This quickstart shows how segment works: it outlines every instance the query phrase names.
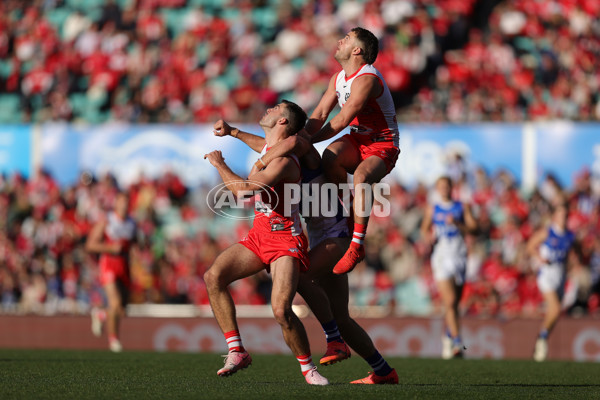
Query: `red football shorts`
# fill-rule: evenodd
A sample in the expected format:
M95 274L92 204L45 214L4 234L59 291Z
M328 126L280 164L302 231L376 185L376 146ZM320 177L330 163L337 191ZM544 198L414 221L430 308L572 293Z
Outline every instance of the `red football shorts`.
M239 243L243 245L257 255L266 266L267 271L270 272L270 264L282 256L290 256L296 258L300 261L300 267L301 271L306 272L310 266L308 255L308 242L304 234L293 236L284 235L280 234L276 235L258 232L254 229L251 229L247 236L242 239Z
M371 156L376 156L380 158L384 161L386 167L387 173L390 173L396 163L401 150L390 141L373 142L369 136L346 134L341 138L345 138L356 148L360 155L361 162Z
M127 257L125 257L116 255L102 254L99 261L100 273L100 281L103 286L109 283L113 283L118 280L128 288L130 281L128 263Z

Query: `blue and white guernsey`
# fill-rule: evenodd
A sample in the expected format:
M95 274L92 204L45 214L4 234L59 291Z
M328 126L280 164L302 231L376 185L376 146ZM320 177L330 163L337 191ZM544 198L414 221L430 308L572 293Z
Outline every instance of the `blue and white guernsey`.
M313 170L307 168L302 165L302 193L300 207L300 212L305 220L309 241L310 249L315 248L319 243L328 238L344 238L350 236L349 224L348 217L344 216L344 208L336 193L331 193L335 198L323 198L322 184L326 183L322 168L322 162L319 167ZM337 213L332 217L321 215L321 203L326 202L333 202L329 209L333 210L337 209ZM303 210L309 210L312 212L302 214ZM314 200L309 202L309 199L319 199L318 203Z
M448 216L452 216L453 220L457 222L464 222L464 212L462 203L455 201L448 203L439 203L434 205L433 216L432 217L435 235L438 242L451 240L462 239L461 233L456 224L448 224Z
M566 230L560 234L553 226L548 229L548 235L546 239L542 244L540 248L540 254L550 265L555 264L566 265L568 253L575 239L574 234L570 231Z
M439 280L454 279L457 285L463 285L466 272L467 250L462 234L456 223L464 223L464 208L462 203L457 201L434 204L433 209L432 221L435 237L436 239L431 259L432 268L435 280ZM452 217L453 223L448 222L450 216Z
M549 292L557 292L561 297L563 293L566 280L566 267L568 254L575 240L575 236L573 232L566 230L562 231L552 226L548 229L548 234L546 239L539 248L541 257L548 262L542 265L538 272L537 281L538 287L542 293Z

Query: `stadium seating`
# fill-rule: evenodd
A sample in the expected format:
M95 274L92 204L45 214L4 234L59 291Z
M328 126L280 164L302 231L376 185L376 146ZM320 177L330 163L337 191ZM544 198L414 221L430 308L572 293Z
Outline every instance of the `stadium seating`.
M151 56L145 74L146 80L168 73L175 67L168 61L170 57L181 56L184 69L177 70L177 75L183 82L196 71L203 71L211 83L224 84L230 94L237 86L240 71L256 90L257 103L249 111L236 109L236 104L225 104L226 93L213 97L211 107L240 122L255 122L264 108L270 106L258 92L260 87L275 90L280 98L294 98L294 92L277 90L277 82L272 81L274 66L288 64L300 75L307 69L318 71L308 82L308 90L320 93L337 66L320 55L310 54L308 49L302 49L292 60L287 60L278 42L279 37L291 29L313 47L329 46L320 51L330 52L331 40L343 36L344 31L357 24L376 28L383 46L391 40L398 43L396 53L402 52L409 33L417 43L424 29L434 29L437 21L446 21L454 8L466 15L471 13L474 0L463 2L467 7L446 0L430 3L414 2L413 10L381 27L381 22L357 11L381 7L378 1L357 1L350 5L339 0L321 3L306 0L251 2L240 2L239 7L225 6L221 0L84 0L62 0L53 2L39 3L38 8L19 2L10 2L0 5L0 10L5 16L7 41L15 44L0 52L0 84L6 92L17 94L22 91L21 83L34 62L43 64L54 79L51 89L65 91L69 102L73 99L72 95L87 89L84 83L74 85L58 76L57 63L68 50L75 49L85 66L97 47L112 60L107 64L98 64L95 71L71 68L69 80L94 81L94 74L102 72L113 74L118 83L107 88L107 102L100 111L77 104L70 104L75 111L70 117L50 112L41 112L40 108L54 107L48 100L49 92L42 93L39 104L27 104L36 108L12 116L23 122L43 122L51 118L65 118L97 123L119 117L120 113L110 112L116 106L114 94L119 87L131 94L137 90L127 79L137 68L137 51L141 48ZM153 121L160 115L161 122L206 122L210 115L191 109L194 95L184 84L183 93L178 94L188 112L173 114L168 106L170 98L152 115L142 106L139 121ZM393 92L399 107L405 105L431 72L430 67L424 77L420 70L402 75L405 84ZM115 34L126 34L125 60L115 60L113 49ZM177 49L187 31L191 33L197 55L182 53ZM414 9L424 10L429 14L428 27L415 19ZM253 45L255 60L249 63L248 55L238 54ZM32 51L26 40L37 41L38 45ZM446 35L442 32L434 37L441 44ZM117 63L127 63L124 69L115 70ZM110 22L116 23L115 31L105 26ZM405 30L403 36L393 34L399 29ZM307 108L315 107L314 102L302 105ZM147 10L153 10L152 16L147 16ZM339 26L329 26L335 21ZM430 54L431 59L440 58ZM16 64L19 70L12 71ZM479 0L484 3L492 0Z

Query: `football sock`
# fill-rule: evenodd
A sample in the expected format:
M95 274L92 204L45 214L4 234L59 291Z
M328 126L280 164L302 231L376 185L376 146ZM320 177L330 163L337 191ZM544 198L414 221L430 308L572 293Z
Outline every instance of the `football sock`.
M358 248L362 247L364 244L364 240L366 232L367 226L366 224L361 224L355 223L354 226L354 230L352 238L352 241L350 245L351 247Z
M547 329L543 329L539 334L539 338L542 339L547 340L549 335L549 333Z
M327 344L334 341L337 341L342 343L344 342L339 331L336 321L334 319L326 323L322 324L321 324L326 335Z
M455 346L462 346L462 339L459 334L455 337L453 337L449 330L446 330L446 336L452 340L452 344Z
M315 364L312 362L312 358L310 354L306 354L308 355L301 355L297 357L298 362L299 361L301 368L302 374L305 376L308 372L314 368L316 368Z
M241 338L240 334L238 330L234 330L225 333L225 337L228 347L229 351L244 352L245 350L242 344Z
M462 341L460 335L456 336L457 337L452 338L453 344L455 346L462 346Z
M378 351L375 351L375 353L365 359L373 369L374 373L379 376L385 376L392 372L392 369Z

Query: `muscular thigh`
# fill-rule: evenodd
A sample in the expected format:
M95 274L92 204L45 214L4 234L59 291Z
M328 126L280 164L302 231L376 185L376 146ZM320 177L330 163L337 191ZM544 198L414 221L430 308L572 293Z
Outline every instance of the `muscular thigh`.
M350 238L327 238L309 251L310 268L306 276L312 279L320 277L326 274L332 273L333 268L348 248L350 242Z
M360 180L365 183L369 183L370 184L380 182L387 174L387 168L384 160L376 156L370 156L360 163L355 170L354 174L355 176L355 180L357 180L357 176L361 176Z
M349 173L353 173L356 168L360 163L361 160L359 151L350 140L348 137L344 136L329 145L323 153L323 163L326 171L330 168L338 166L343 168Z
M232 282L252 275L261 271L265 266L256 254L241 244L237 243L228 248L218 256L213 264L209 269L209 273L218 275L220 279L228 282Z

